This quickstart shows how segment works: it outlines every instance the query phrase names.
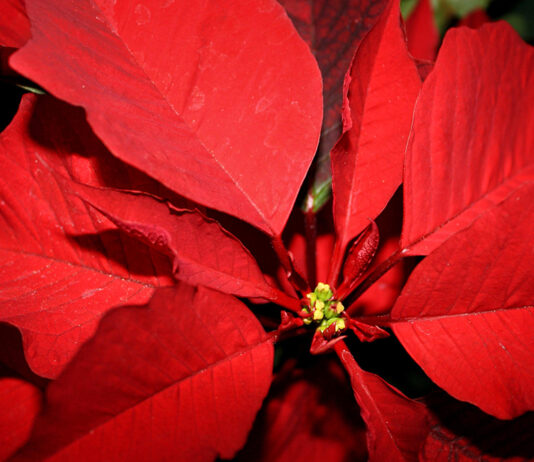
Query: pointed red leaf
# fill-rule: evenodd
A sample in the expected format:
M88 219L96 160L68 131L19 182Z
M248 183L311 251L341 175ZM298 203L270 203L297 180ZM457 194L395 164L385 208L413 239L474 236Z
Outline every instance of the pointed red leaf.
M30 433L33 422L40 409L41 401L41 392L35 387L29 383L16 378L0 378L0 460L5 460L24 444Z
M165 460L212 461L217 455L230 459L244 443L255 416L270 386L273 356L273 345L257 320L247 307L234 297L210 290L181 284L174 288L158 290L147 306L118 308L104 317L94 338L83 347L61 377L48 388L46 410L39 418L28 444L14 460L39 460L51 455L57 456L54 460Z
M355 397L361 409L362 416L367 426L367 440L370 462L392 461L390 462L416 461L418 452L429 430L429 423L425 406L408 398L394 388L390 386L377 375L364 371L359 367L351 353L343 342L338 342L335 347L337 353L350 377Z
M361 0L357 1L335 0L280 0L301 36L306 41L317 60L323 77L324 114L318 158L319 167L316 173L316 183L321 184L331 177L329 157L330 151L341 134L342 123L341 116L344 77L350 64L355 51L367 32L371 29L378 20L388 0Z
M0 320L18 327L22 334L28 363L35 372L46 377L55 377L82 344L93 333L102 314L114 306L128 302L141 303L147 301L154 287L171 283L169 262L166 257L150 250L144 245L118 233L114 225L89 209L80 199L65 195L55 179L58 173L69 176L72 168L81 176L96 178L91 161L82 154L67 156L65 152L80 144L80 131L71 133L70 138L64 139L61 153L55 148L62 141L52 137L58 133L45 117L32 117L32 98L24 98L15 119L0 137L0 155L3 167L10 174L0 177ZM86 139L90 150L92 144L90 139Z
M24 0L3 0L0 3L0 18L4 19L0 23L0 46L18 48L24 45L30 37L30 26L28 18L25 12Z
M400 20L399 3L392 0L377 24L365 38L356 53L345 83L344 124L344 134L332 152L332 173L334 201L334 214L337 237L336 249L333 258L333 276L338 274L346 245L368 225L370 218L374 219L383 209L401 182L405 146L410 127L415 99L422 84L413 61L408 54Z
M492 205L501 201L521 184L521 177L533 177L534 165L534 110L531 102L534 97L534 53L505 22L487 25L477 30L462 28L449 31L441 48L434 70L425 81L416 109L412 134L406 161L404 192L405 212L402 246L412 254L426 255L453 234L466 227Z
M408 352L437 384L457 399L473 403L486 412L501 418L512 418L534 408L534 310L534 278L532 270L534 263L534 183L529 183L481 217L469 228L453 236L417 266L391 313L394 331Z
M247 444L242 452L238 454L237 461L244 462L324 462L366 462L365 426L360 417L358 408L350 391L350 385L337 359L331 356L323 356L306 369L297 366L291 361L287 362L275 379L265 403L257 418Z
M322 112L320 75L316 63L276 0L222 2L215 0L196 2L177 0L159 5L131 0L112 4L103 0L27 0L27 11L32 23L32 40L10 60L14 68L62 99L85 108L89 122L114 155L154 177L173 190L195 201L237 216L271 234L281 233L317 145Z
M276 300L278 295L283 295L267 284L255 260L245 247L233 236L227 232L215 221L207 218L197 211L178 209L153 197L137 193L90 187L71 182L66 184L65 189L70 189L99 211L122 230L173 258L175 276L189 284L206 286L223 292L245 297L260 297Z
M438 30L434 20L434 14L430 0L419 0L416 6L406 22L406 33L409 51L412 56L420 60L431 61L435 59L440 39Z

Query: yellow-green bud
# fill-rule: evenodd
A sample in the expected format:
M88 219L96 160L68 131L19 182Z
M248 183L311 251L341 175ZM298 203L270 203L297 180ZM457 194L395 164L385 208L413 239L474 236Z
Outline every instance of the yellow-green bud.
M346 328L346 324L344 319L342 318L340 318L336 320L335 324L335 328L336 332L342 330Z
M321 310L315 310L313 314L313 319L317 321L322 320L324 316L324 312Z
M339 316L344 310L343 304L339 301L333 299L333 292L328 284L319 282L314 291L305 295L309 302L309 306L303 308L303 312L309 314L310 312L313 316L303 317L303 321L305 325L310 325L313 321L318 325L317 330L323 332L331 325L335 325L335 333L345 329L346 325L345 320Z

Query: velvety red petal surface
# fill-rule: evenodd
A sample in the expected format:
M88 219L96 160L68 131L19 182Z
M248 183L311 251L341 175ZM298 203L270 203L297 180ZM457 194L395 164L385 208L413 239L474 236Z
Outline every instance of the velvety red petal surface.
M405 147L411 124L414 103L419 91L421 84L414 62L408 54L402 29L398 2L392 1L383 12L379 21L362 42L356 53L350 70L345 82L345 98L343 115L344 133L332 152L332 174L334 201L334 217L338 242L333 258L333 276L338 274L346 245L369 224L369 218L375 218L383 209L401 182ZM334 277L329 282L335 284Z
M521 185L523 177L534 177L534 111L531 102L534 97L534 50L524 43L508 24L502 22L487 25L477 30L462 28L450 30L445 37L434 69L425 81L417 103L410 145L407 153L404 184L405 216L402 245L411 254L426 255L455 233L467 226L493 204L500 202Z
M27 10L32 23L32 40L10 60L14 68L62 99L85 108L91 125L113 154L159 180L171 189L193 200L236 216L272 234L280 234L317 146L322 115L320 71L306 45L298 36L282 7L274 0L221 2L212 0L206 2L181 0L154 5L149 2L124 1L113 4L107 1L73 0L69 1L27 0Z
M33 97L25 97L15 120L0 136L0 152L3 167L9 174L0 177L0 319L18 327L22 334L28 363L37 374L53 378L72 357L83 342L92 335L102 314L111 308L126 303L142 303L148 300L154 288L171 282L170 263L167 258L138 242L120 234L114 225L75 197L66 195L54 178L59 173L69 177L74 170L78 177L97 178L91 158L76 149L86 141L88 151L93 145L90 138L77 138L82 132L71 131L68 139L54 128L52 113L48 112L49 118L33 113ZM52 103L53 110L60 107ZM68 117L69 111L61 115Z
M3 0L0 4L0 18L6 19L0 23L0 46L18 48L24 45L30 37L30 26L28 18L25 12L24 0Z
M393 330L408 352L419 364L433 381L457 399L473 403L486 412L500 418L512 418L534 408L534 310L532 303L534 296L534 278L532 270L534 263L534 182L519 189L509 198L481 217L469 228L453 236L418 265L409 280L391 313Z
M41 392L31 384L19 379L11 378L0 378L0 460L5 460L24 444L30 433L33 422L40 409L41 403Z
M367 440L370 462L395 461L416 461L418 452L429 430L429 421L426 409L424 405L408 398L388 384L378 376L361 369L342 340L336 344L335 349L350 377L355 398L360 406L362 416L367 426Z
M13 460L34 460L53 455L52 460L112 461L135 460L165 460L210 461L218 455L229 459L243 445L256 413L270 386L273 356L272 344L254 315L234 297L210 290L181 284L175 288L159 289L146 307L121 307L103 318L95 337L83 347L59 379L48 388L45 410L38 420L29 443Z

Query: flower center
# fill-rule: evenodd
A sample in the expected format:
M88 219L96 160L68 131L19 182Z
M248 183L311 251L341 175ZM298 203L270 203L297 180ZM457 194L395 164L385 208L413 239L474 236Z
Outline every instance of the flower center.
M323 333L327 330L337 332L346 328L346 323L341 315L344 310L343 304L339 301L333 298L333 293L329 285L319 282L314 291L307 294L307 304L302 309L301 314L304 324L309 325L313 323L318 324L317 330Z

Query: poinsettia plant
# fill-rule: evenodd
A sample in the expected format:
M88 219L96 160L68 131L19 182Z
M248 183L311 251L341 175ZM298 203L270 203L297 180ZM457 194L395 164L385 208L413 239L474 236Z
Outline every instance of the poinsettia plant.
M15 460L282 460L525 460L533 457L534 361L534 109L534 53L505 22L449 29L440 46L428 2L422 0L405 27L396 0L326 1L318 0L192 1L14 0L4 3L0 33L3 73L43 92L24 95L13 121L0 135L3 174L0 181L0 219L2 352L0 457ZM421 369L425 395L374 372L393 359L371 349L396 340Z

